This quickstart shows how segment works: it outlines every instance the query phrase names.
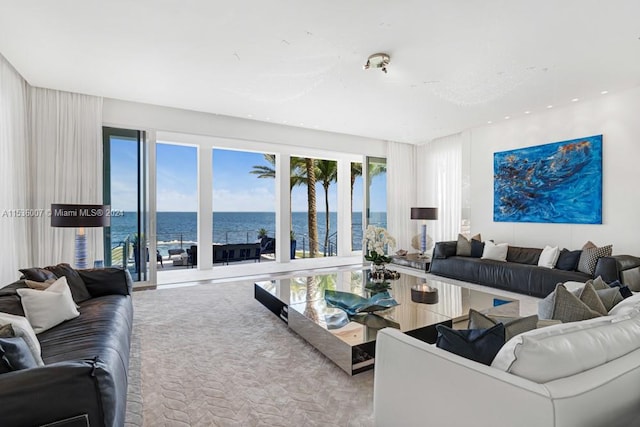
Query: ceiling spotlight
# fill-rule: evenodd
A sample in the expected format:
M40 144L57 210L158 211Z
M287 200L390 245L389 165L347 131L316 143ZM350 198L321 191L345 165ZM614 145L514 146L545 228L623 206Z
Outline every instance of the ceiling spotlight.
M382 70L386 75L387 71L387 67L390 61L390 56L385 53L377 53L369 56L367 62L362 68L366 70L372 68L378 68Z

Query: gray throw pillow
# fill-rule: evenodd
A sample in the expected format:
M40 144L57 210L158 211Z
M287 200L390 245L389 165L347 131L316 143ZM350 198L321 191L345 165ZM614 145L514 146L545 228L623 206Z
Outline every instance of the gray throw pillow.
M593 310L576 296L571 292L567 290L563 284L558 284L555 291L554 305L553 310L552 319L559 320L565 323L579 321L601 316L601 314Z
M591 309L603 316L608 314L608 311L602 302L597 292L592 283L587 282L582 289L580 294L579 299Z
M594 276L595 271L598 259L602 257L607 257L612 255L612 245L607 245L607 246L583 249L578 263L578 271Z
M624 299L621 294L618 287L606 289L597 289L596 292L600 298L607 311L608 312L616 305Z
M478 234L468 239L462 234L458 234L456 249L456 256L471 256L471 244L472 240L481 241L481 236L482 235Z
M6 338L15 337L15 333L12 324L8 323L10 324L1 325L0 328L0 338Z
M509 341L513 337L517 335L537 328L538 320L538 316L534 315L526 317L506 317L486 315L470 308L469 315L468 329L488 329L499 323L503 323L505 330L505 341Z

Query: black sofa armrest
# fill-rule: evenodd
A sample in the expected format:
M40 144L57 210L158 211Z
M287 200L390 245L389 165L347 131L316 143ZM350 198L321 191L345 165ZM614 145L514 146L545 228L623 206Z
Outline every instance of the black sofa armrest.
M451 256L455 256L456 254L457 241L444 241L442 242L436 242L434 246L433 254L432 255L432 259L444 259Z
M79 273L92 297L97 297L107 295L131 295L133 284L129 271L125 269L111 267L107 268L78 270Z
M640 258L630 255L618 255L611 257L616 260L618 270L619 280L626 285L632 290L638 292L640 291Z
M41 367L11 372L0 375L0 405L3 409L0 425L4 427L13 427L36 426L67 419L81 415L87 415L90 426L114 426L119 422L112 409L105 412L103 408L113 407L114 385L111 377L100 361L78 360L51 364Z

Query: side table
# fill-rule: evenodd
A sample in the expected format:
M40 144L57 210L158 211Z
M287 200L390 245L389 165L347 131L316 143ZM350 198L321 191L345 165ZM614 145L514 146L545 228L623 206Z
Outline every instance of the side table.
M391 263L408 267L414 268L426 272L429 270L430 264L430 257L422 257L417 253L412 253L404 256L396 255L391 255Z

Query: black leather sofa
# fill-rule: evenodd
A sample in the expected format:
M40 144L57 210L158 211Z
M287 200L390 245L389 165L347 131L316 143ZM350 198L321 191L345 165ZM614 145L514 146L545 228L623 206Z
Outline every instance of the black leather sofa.
M558 283L569 281L584 281L600 276L608 283L618 280L624 281L624 275L623 268L640 268L640 258L632 257L625 255L598 258L594 276L578 271L569 271L557 269L551 269L537 266L537 261L543 249L510 246L507 256L507 262L489 260L468 256L456 256L456 241L436 242L432 256L429 273L441 276L543 298L553 291ZM635 262L631 261L627 258L633 258Z
M130 342L133 318L133 309L131 296L132 282L127 270L112 268L88 270L78 270L92 298L78 304L80 315L37 335L42 349L42 356L45 366L0 374L0 427L10 427L39 426L52 423L57 426L123 426L125 419ZM0 311L18 315L24 314L16 288L27 287L22 280L0 289Z

